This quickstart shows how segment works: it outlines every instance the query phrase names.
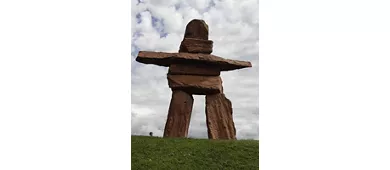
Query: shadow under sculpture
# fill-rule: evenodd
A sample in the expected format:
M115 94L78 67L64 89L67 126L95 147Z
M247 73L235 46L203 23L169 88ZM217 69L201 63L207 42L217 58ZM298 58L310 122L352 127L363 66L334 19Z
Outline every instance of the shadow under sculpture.
M180 48L178 53L171 53L144 51L139 51L136 61L146 64L153 64L161 66L170 67L167 76L168 84L172 91L172 96L169 108L168 115L164 131L164 137L187 137L193 105L193 94L198 95L206 95L206 119L209 139L236 139L236 131L233 120L232 111L232 105L230 100L223 94L222 80L220 76L220 71L228 71L251 67L251 62L226 59L213 55L211 55L214 41L208 40L208 25L202 20L194 19L187 24L183 41L181 43Z

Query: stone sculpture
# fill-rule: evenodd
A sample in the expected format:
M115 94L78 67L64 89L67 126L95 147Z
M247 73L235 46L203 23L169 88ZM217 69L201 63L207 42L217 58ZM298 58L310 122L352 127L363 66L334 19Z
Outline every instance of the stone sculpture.
M222 80L220 76L220 71L229 71L242 68L251 67L251 62L225 59L211 54L213 46L213 42L208 39L208 25L202 20L194 19L187 24L186 28L184 38L180 46L179 53L168 53L160 52L140 51L135 61L146 64L153 64L161 66L170 67L167 76L168 84L172 91L172 96L168 112L168 116L164 131L164 137L187 137L190 121L193 104L193 99L192 95L206 95L206 119L209 139L236 139L236 131L233 120L232 111L232 105L230 101L223 93Z

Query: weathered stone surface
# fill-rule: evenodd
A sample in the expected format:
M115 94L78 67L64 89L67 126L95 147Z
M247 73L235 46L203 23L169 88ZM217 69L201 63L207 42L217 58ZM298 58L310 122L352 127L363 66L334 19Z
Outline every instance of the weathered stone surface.
M201 65L183 64L171 64L169 68L168 74L175 75L197 75L214 76L218 76L220 75L220 71L219 69L214 67L210 67L206 65Z
M213 95L207 95L206 98L206 119L208 130L208 135L209 139L236 139L236 131L233 120L232 111L232 105L229 99L226 98L224 94L215 94Z
M213 45L213 41L207 40L196 39L190 38L184 38L184 39L181 43L180 47L179 52L198 53L211 54L212 52Z
M181 90L191 94L196 94L200 95L211 94L222 93L222 81L220 77L221 76L203 76L183 75L168 75L168 84L171 89L176 90Z
M194 19L187 24L184 37L187 38L194 38L199 39L208 40L209 32L208 25L202 20L196 19Z
M169 107L168 116L165 127L164 132L164 137L187 137L190 121L193 104L193 96L183 91L177 90L173 90L172 95L171 102Z
M213 46L213 42L208 40L209 33L208 26L203 20L194 19L186 27L185 34L178 53L171 53L144 51L139 51L136 61L146 64L154 64L156 65L170 67L167 76L169 86L172 90L172 97L167 120L164 132L164 137L187 137L193 104L193 98L191 94L195 94L206 95L206 114L209 139L236 139L236 131L233 120L232 111L232 105L229 99L227 99L223 93L222 81L220 76L220 71L227 71L249 67L253 67L250 62L244 61L225 59L211 54Z
M161 66L169 66L172 64L205 64L217 68L222 71L227 71L244 68L252 66L250 62L244 61L226 59L213 55L209 54L195 53L169 53L159 52L143 51L139 51L136 61L146 64L153 64Z

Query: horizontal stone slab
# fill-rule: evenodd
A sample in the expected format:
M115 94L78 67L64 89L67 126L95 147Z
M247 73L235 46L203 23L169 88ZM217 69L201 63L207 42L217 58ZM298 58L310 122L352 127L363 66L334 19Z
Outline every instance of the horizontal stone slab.
M206 65L217 68L222 71L227 71L244 68L252 66L250 62L244 61L225 59L224 58L209 54L195 53L171 53L159 52L143 51L139 51L136 61L146 64L153 64L161 66L165 66L167 67L173 64L187 64L202 65Z
M196 94L200 95L213 94L222 93L222 81L220 76L204 76L182 75L169 75L167 76L168 80L168 83L169 87L173 90L181 90L191 94Z
M213 67L209 67L200 65L182 64L171 64L169 67L169 69L168 74L175 75L195 75L214 76L219 76L220 74L220 70L217 68Z
M179 53L183 52L194 53L198 53L211 54L212 52L213 45L213 41L207 40L198 39L190 38L184 38L184 39L181 43L179 51Z

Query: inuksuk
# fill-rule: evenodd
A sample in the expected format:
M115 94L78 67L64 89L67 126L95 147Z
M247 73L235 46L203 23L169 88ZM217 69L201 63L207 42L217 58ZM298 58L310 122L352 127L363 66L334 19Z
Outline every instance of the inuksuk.
M236 139L236 131L233 119L233 115L232 102L223 94L222 80L220 76L220 71L228 71L251 67L251 62L226 59L211 54L213 47L213 41L209 40L209 31L208 26L203 20L195 19L187 24L183 41L181 43L178 53L172 53L145 51L139 51L136 61L146 64L156 64L154 65L169 67L167 75L168 84L172 91L172 96L168 111L168 115L164 131L164 137L187 137L193 104L193 99L192 95L206 95L206 119L209 139Z

